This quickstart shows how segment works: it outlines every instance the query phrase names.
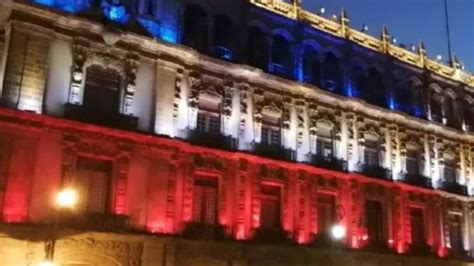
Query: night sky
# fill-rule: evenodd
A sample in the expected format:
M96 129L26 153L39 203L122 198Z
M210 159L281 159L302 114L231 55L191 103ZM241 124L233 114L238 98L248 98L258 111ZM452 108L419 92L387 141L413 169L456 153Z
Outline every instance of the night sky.
M335 14L339 15L341 8L345 8L349 16L351 27L361 29L363 24L369 25L369 35L379 36L383 24L387 25L390 34L396 38L398 43L403 43L408 47L412 44L417 44L420 40L424 41L429 57L433 58L437 55L442 55L443 61L447 61L448 55L444 10L444 0L302 0L304 8L316 12L323 5L326 10L326 17ZM474 71L474 0L448 0L452 45L453 52L472 74Z

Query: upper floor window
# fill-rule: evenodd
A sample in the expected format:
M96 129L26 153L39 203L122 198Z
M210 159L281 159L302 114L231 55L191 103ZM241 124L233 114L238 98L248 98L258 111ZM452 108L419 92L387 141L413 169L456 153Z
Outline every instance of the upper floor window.
M423 246L425 243L424 221L423 214L423 209L419 208L411 208L410 211L410 223L411 231L412 245L419 246Z
M336 213L335 196L328 194L318 194L317 199L317 210L318 232L322 234L329 234L330 230L334 225L336 221Z
M303 81L308 83L311 84L319 86L321 81L321 65L318 56L317 52L311 46L307 45L306 45L304 49L303 56L302 61L303 59Z
M330 91L335 91L339 89L341 80L341 75L340 62L339 58L331 52L327 52L325 55L324 59L323 70L323 78L322 87Z
M368 135L365 140L364 153L364 162L366 165L373 166L379 166L380 162L379 147L379 142L377 137L376 136Z
M229 61L233 59L232 47L231 35L232 37L232 23L230 19L226 16L221 14L214 16L213 33L213 41L215 56L224 60L228 60Z
M380 201L366 200L366 220L367 224L368 242L371 244L380 244L385 242L385 235L384 228L385 228L384 224L385 222L383 212L382 204Z
M365 86L364 94L364 98L370 103L381 106L385 106L386 94L385 87L383 83L383 76L378 70L372 67L368 70L368 74Z
M260 226L262 230L279 230L281 227L281 187L276 185L262 184L261 186L260 201L261 199L260 222L261 226Z
M444 180L449 183L456 183L456 168L455 161L453 157L454 156L446 156L444 159Z
M199 104L199 109L197 119L197 130L202 132L206 132L218 134L221 132L221 123L220 110L220 106L219 102L212 99L208 99L201 96Z
M83 158L79 158L77 166L76 174L73 181L74 185L77 190L79 195L82 195L78 198L77 209L80 211L91 213L106 213L109 211L110 199L110 194L111 172L112 168L110 162Z
M444 103L444 107L446 122L448 126L455 128L460 128L461 126L461 109L457 99L456 98L449 95L446 95Z
M346 92L347 96L355 97L360 95L359 94L364 90L366 79L364 69L360 66L359 65L355 65L351 70L351 91Z
M266 70L268 66L268 43L267 36L259 27L255 26L248 27L247 57L247 63L252 66L259 68L263 70Z
M420 170L420 156L419 151L416 146L412 146L407 149L406 158L406 172L409 174L419 174Z
M193 202L192 221L196 223L204 224L209 225L213 225L217 224L218 190L218 184L217 180L213 179L201 178L197 178L194 180L193 193Z
M440 94L433 92L432 93L430 99L430 106L431 116L431 120L437 122L442 123L443 119L443 112L442 108L443 104L443 98Z
M272 62L271 62L269 71L274 74L282 77L289 78L291 77L292 65L291 47L289 41L285 37L280 34L276 34L273 38L272 48L271 53L271 58Z
M317 133L317 154L326 157L332 157L333 155L333 131L332 129L318 124Z
M468 131L474 132L474 103L470 103L467 99L465 102L464 100L464 113L463 118L464 116L464 121L466 128L467 132Z
M208 49L208 15L202 7L198 5L192 4L187 6L184 15L184 22L183 37L182 39L184 44L193 48L202 53L207 53Z
M106 114L115 114L119 113L121 78L120 74L116 71L112 69L107 69L97 65L93 65L87 68L85 85L84 87L83 106L87 112L101 115Z
M261 141L261 143L266 145L273 146L280 146L281 144L281 133L280 118L275 116L269 115L264 115L262 122Z

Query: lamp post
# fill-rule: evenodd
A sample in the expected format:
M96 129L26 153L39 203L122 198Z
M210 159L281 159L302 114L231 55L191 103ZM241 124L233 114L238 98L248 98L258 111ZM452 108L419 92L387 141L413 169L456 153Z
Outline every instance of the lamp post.
M332 252L331 250L332 255L331 257L333 261L333 265L334 263L334 257L335 257L334 253L336 241L338 245L340 241L345 238L347 231L346 227L341 223L345 216L345 211L344 207L340 204L338 205L337 205L335 210L336 214L336 218L337 220L335 224L331 227L331 233L333 240L332 242L331 240L331 246Z
M65 209L73 209L77 201L77 195L75 190L71 188L65 188L56 194L55 201L55 220L53 229L50 236L46 239L45 244L45 259L39 263L39 266L54 266L54 254L55 246L58 234L60 217L60 212Z

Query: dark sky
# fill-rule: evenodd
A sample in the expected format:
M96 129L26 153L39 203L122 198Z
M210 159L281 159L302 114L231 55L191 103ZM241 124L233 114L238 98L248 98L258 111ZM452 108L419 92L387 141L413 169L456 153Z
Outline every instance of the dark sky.
M350 23L353 28L361 29L364 23L368 25L370 35L379 36L383 24L387 25L390 34L396 38L398 42L408 45L417 44L420 40L424 41L428 54L432 58L439 54L443 56L443 61L447 61L448 55L444 10L444 0L302 0L304 8L316 12L323 5L326 10L326 17L335 14L339 15L341 8L345 8L350 18ZM474 0L448 0L452 45L453 52L472 74L474 71Z

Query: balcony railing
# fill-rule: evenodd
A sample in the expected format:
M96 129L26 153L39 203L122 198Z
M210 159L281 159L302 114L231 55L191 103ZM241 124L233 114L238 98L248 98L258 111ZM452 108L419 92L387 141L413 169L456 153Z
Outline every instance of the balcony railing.
M443 181L441 184L440 189L441 189L447 192L456 194L464 196L468 196L468 190L467 186L463 185L453 182L447 181Z
M377 165L359 164L359 172L364 175L366 176L384 180L388 180L391 181L391 172L390 170L383 167Z
M233 53L231 49L227 47L223 46L216 45L213 49L214 50L214 54L216 57L226 61L232 61L233 59Z
M124 231L128 231L132 230L129 217L125 215L113 214L91 213L69 213L65 214L62 214L59 222L61 226L74 229L92 231L117 232Z
M225 228L219 225L212 225L200 223L190 223L186 225L186 228L182 234L182 237L190 239L213 240L224 240L229 237L225 234Z
M129 116L118 113L98 113L88 110L81 105L76 105L67 103L65 107L65 117L69 119L110 127L119 129L130 130L136 130L138 125L138 118L133 116Z
M431 179L428 178L420 174L409 173L405 173L404 175L403 173L403 177L402 181L405 183L416 186L430 189L433 188L432 185Z
M314 166L332 170L339 171L347 171L347 162L343 160L335 158L336 157L327 157L320 155L311 155L310 163Z
M283 78L291 78L291 76L286 66L280 64L274 63L270 63L269 66L269 71L270 73Z
M284 147L277 145L270 145L262 143L255 143L254 146L254 152L255 154L260 156L278 160L289 161L295 161L296 159L296 154L294 150L284 148Z
M237 150L237 140L229 136L225 136L219 133L207 132L202 131L198 130L190 130L188 137L188 141L193 144L206 147L227 150Z

